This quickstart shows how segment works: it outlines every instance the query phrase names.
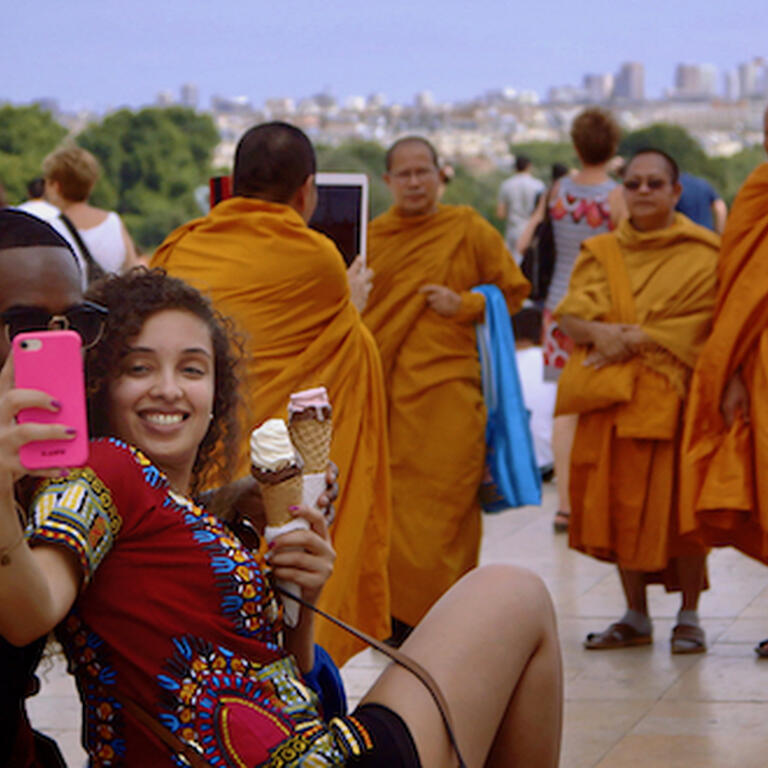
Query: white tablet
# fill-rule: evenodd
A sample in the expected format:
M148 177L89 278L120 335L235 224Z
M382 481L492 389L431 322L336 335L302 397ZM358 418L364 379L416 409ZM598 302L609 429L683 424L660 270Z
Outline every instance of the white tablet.
M359 253L365 264L368 211L368 179L365 174L351 173L317 173L316 178L318 197L318 205L308 225L333 239L348 266Z

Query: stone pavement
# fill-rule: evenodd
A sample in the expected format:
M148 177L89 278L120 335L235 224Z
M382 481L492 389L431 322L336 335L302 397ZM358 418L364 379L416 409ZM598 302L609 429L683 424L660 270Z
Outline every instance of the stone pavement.
M655 587L649 591L656 641L653 646L600 652L582 650L581 643L587 632L602 629L624 611L621 591L614 568L568 550L565 536L552 533L551 520L555 504L554 487L546 486L543 508L525 508L485 517L482 562L511 562L531 568L542 576L552 592L558 615L565 669L566 708L562 768L732 768L763 768L768 762L766 755L768 712L768 661L757 661L751 647L768 633L768 569L730 550L715 551L709 561L711 589L702 596L700 611L710 647L707 655L670 656L668 639L678 606L678 598ZM85 758L79 744L79 709L74 687L59 663L48 674L41 694L28 702L33 723L60 741L71 768L83 766ZM342 670L353 705L386 663L381 654L368 650L351 660Z

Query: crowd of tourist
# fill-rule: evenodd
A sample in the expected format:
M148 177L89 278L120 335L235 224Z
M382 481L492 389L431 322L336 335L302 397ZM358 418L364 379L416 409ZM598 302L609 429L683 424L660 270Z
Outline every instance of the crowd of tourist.
M517 158L515 175L501 188L497 214L507 222L506 240L473 209L439 202L447 178L429 141L408 135L390 146L382 172L393 206L370 224L367 267L347 267L332 241L307 226L317 203L315 149L300 129L282 122L257 125L242 136L235 155L232 197L169 235L144 267L119 216L87 203L100 169L92 155L70 144L49 155L20 209L0 209L0 754L14 766L63 765L55 743L29 726L23 701L35 690L35 669L51 632L62 645L83 704L83 744L92 766L151 765L557 766L564 694L555 612L541 578L512 564L478 568L486 416L474 327L484 317L485 297L471 288L490 283L501 291L511 317L523 308L531 286L518 265L542 223L552 227L555 263L546 298L517 317L521 347L540 348L540 380L556 391L551 454L559 497L555 531L568 531L570 547L616 565L627 603L623 617L584 640L589 651L650 644L654 637L645 588L656 581L683 595L670 646L673 653L704 653L707 639L697 613L709 547L731 545L768 564L768 486L759 469L768 421L761 395L768 384L768 294L762 286L768 255L768 163L755 170L735 200L720 242L725 207L709 196L710 229L676 210L686 183L674 158L654 147L639 151L616 168L619 127L608 111L588 108L573 121L572 138L581 166L544 185L533 178L529 159ZM285 419L290 393L323 386L332 404L333 432L326 488L315 503L286 510L298 525L266 546L263 496L251 469L250 431L270 419ZM18 419L21 411L56 412L60 405L45 392L14 387L12 343L20 333L69 328L79 334L84 351L90 448L86 466L28 470L19 451L30 441L76 439L71 425ZM331 704L328 673L364 647L360 637L315 615L316 607L399 649L406 657L386 668L352 713ZM304 600L297 623L286 621L277 583L298 585ZM535 394L528 365L524 391Z

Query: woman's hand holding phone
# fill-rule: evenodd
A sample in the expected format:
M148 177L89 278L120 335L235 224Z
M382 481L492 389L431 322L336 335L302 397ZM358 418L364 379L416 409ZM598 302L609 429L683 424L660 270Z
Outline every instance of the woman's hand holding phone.
M17 422L18 414L23 410L33 408L57 414L61 409L50 395L40 390L14 388L14 371L12 358L9 354L0 372L0 472L9 473L11 483L26 474L50 477L58 476L64 464L53 468L32 471L22 464L19 453L22 446L32 441L71 441L76 437L69 425L56 423Z

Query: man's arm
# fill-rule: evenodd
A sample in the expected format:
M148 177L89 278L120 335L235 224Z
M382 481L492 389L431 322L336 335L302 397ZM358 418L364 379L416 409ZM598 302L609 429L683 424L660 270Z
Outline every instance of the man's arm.
M725 228L728 213L727 206L724 200L720 198L716 198L711 205L711 209L713 220L713 225L716 233L722 234Z

